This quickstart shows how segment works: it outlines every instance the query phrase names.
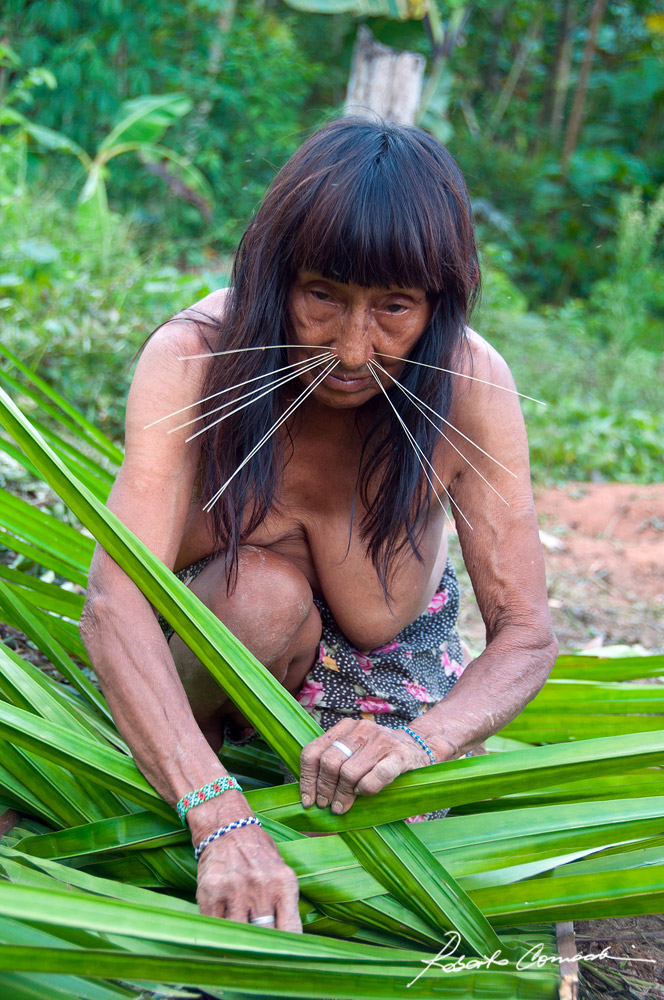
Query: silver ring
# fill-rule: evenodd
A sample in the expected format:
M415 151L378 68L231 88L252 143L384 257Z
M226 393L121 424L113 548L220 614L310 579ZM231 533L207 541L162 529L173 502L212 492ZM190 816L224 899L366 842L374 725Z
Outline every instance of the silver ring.
M348 748L345 744L338 740L335 740L332 745L341 751L349 758L353 755L354 751Z
M270 915L258 916L259 917L250 918L249 922L253 925L267 925L272 923L276 923L276 915L271 913Z

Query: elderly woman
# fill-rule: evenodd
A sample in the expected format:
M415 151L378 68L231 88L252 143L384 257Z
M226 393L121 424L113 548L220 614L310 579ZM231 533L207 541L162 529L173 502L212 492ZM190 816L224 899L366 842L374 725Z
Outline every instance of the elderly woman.
M345 117L312 135L279 173L240 243L230 289L216 291L157 330L142 353L128 399L125 460L108 505L201 599L320 723L325 733L302 750L301 803L344 813L358 795L373 795L404 771L461 756L508 723L540 689L555 658L522 417L508 366L489 344L465 325L480 282L469 199L461 174L447 150L419 129ZM198 899L203 913L299 931L297 880L257 821L240 789L229 782L217 755L223 740L248 741L253 733L239 710L106 553L97 549L81 631L119 728L147 779L186 819L199 850ZM448 506L456 522L462 550L486 627L486 649L465 670L457 631L458 588L446 548Z

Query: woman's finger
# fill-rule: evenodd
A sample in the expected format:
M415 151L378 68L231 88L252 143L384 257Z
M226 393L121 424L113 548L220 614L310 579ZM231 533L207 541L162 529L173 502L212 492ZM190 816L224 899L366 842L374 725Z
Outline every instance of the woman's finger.
M322 807L328 805L337 794L339 783L350 793L355 780L349 779L343 780L342 776L348 769L357 777L362 774L363 770L358 771L356 761L358 757L364 749L364 742L358 746L355 740L355 745L351 744L347 749L352 751L350 758L345 750L333 744L324 751L319 760L319 770L317 782L316 797L317 804ZM343 747L347 747L344 742Z
M359 749L352 757L343 762L338 774L336 786L331 794L331 808L333 813L341 814L347 811L352 805L357 794L355 789L368 773L372 771L378 762L377 754L385 754L384 748L378 748L369 743Z
M302 804L305 808L317 801L319 805L328 805L330 800L329 796L336 785L336 780L330 760L327 760L322 785L320 781L321 761L323 756L336 739L347 745L356 724L355 720L343 720L309 743L301 750L301 761L300 788ZM346 757L338 748L334 748L332 759L336 759L339 768ZM348 749L353 749L352 744Z
M420 765L416 750L403 740L401 735L381 727L376 727L369 739L355 754L342 765L338 774L337 786L332 798L331 810L336 814L341 814L347 811L353 803L357 794L375 794L404 772Z
M298 907L297 902L297 896L290 893L281 895L276 905L276 912L277 920L276 925L277 929L289 931L296 933L302 933L303 929Z
M250 896L249 917L249 922L257 926L275 928L277 919L276 912L276 896L273 885L260 885L254 889ZM260 922L254 924L257 920Z
M246 901L234 900L228 903L225 915L227 919L237 922L248 923L249 916Z
M357 794L370 795L375 794L409 768L405 765L402 755L395 752L376 762L374 766L359 779L354 790Z
M226 917L226 901L217 894L200 890L197 894L197 901L200 911L203 915L221 918Z
M254 885L249 895L250 903L250 923L261 917L258 926L288 930L299 934L303 931L298 909L299 885L296 872L281 862L278 866L271 868L259 884ZM269 916L274 919L268 921Z

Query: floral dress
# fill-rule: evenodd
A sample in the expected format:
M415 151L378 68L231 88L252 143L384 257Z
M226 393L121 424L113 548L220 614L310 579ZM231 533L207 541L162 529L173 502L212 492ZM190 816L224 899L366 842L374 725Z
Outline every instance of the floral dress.
M463 671L463 658L460 639L456 627L459 605L459 590L457 578L449 558L439 587L424 613L400 632L390 643L365 654L355 649L338 627L326 602L316 599L323 626L317 657L296 698L325 731L344 718L366 719L391 728L413 722L447 695ZM410 818L409 822L445 816L447 809L440 810Z

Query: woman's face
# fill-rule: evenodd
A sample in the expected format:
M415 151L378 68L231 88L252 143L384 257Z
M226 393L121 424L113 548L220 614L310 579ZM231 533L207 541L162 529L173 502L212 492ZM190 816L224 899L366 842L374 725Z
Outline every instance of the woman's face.
M289 360L293 362L315 357L320 351L311 348L328 349L339 363L312 393L321 403L337 408L357 407L381 392L368 366L369 361L379 364L397 379L404 364L385 355L406 359L431 320L432 308L425 291L420 288L368 288L351 283L345 284L321 277L319 273L300 270L298 274L290 297L290 317L294 335L294 346L289 352ZM308 386L325 370L322 366L302 374L300 381ZM391 385L390 379L378 369L377 374L386 389Z

